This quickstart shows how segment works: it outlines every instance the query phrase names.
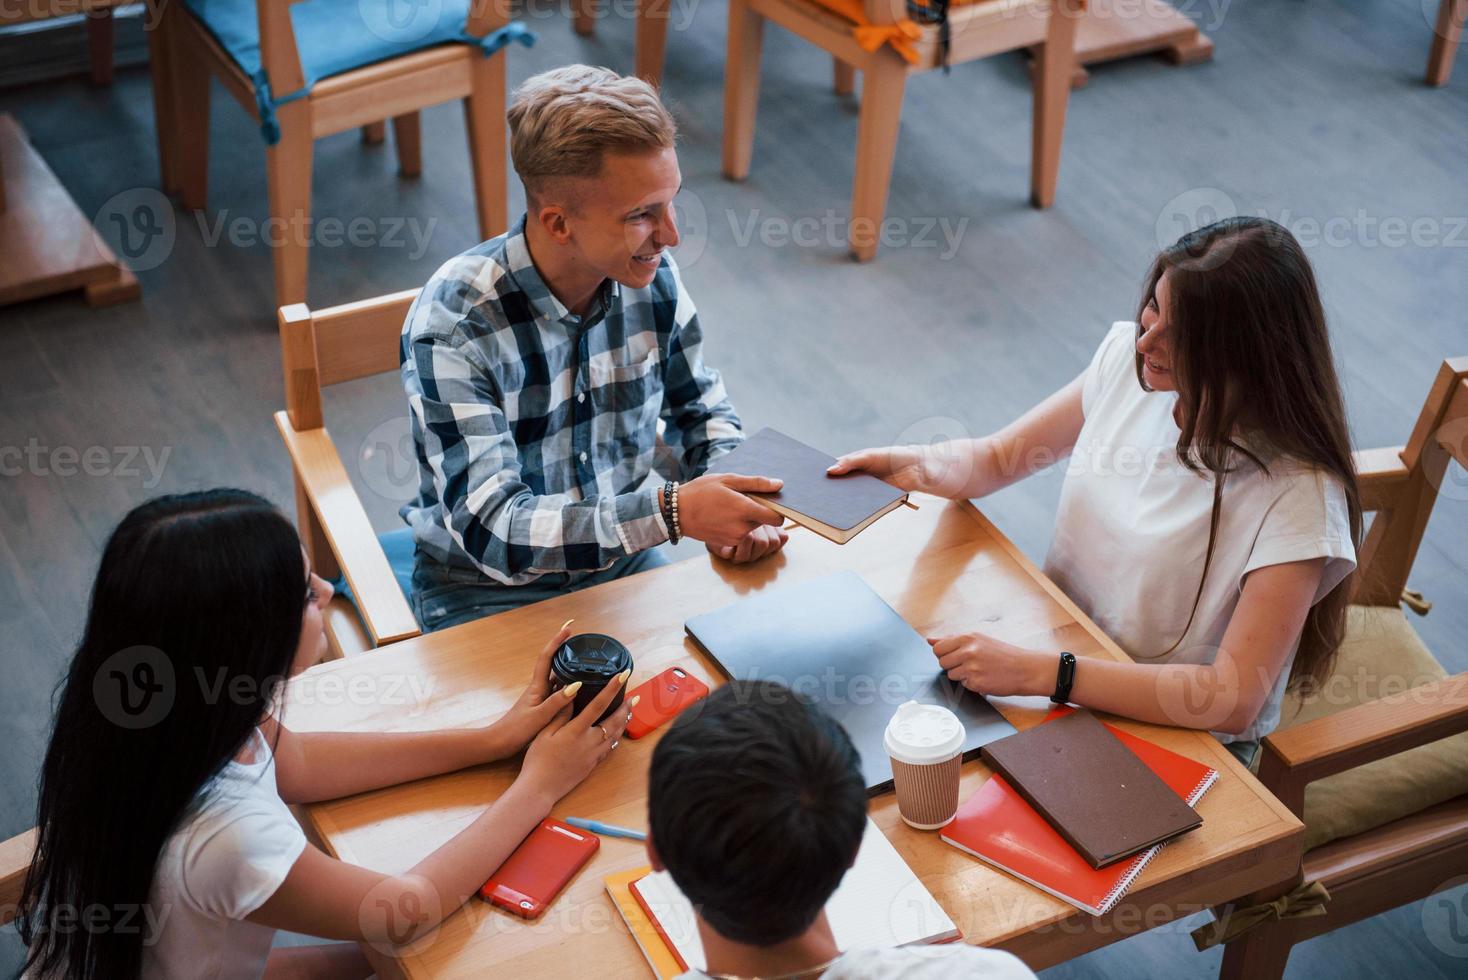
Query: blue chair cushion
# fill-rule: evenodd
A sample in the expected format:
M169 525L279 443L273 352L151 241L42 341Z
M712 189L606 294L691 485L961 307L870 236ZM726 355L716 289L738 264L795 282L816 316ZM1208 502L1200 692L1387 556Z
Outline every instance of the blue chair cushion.
M444 43L455 42L477 44L488 56L514 40L529 47L536 37L519 22L513 22L481 39L469 36L466 29L470 0L305 0L289 6L305 85L299 92L273 93L262 66L257 3L286 0L183 0L187 9L204 25L255 86L262 131L268 143L277 143L280 134L274 120L274 107L305 95L317 80Z

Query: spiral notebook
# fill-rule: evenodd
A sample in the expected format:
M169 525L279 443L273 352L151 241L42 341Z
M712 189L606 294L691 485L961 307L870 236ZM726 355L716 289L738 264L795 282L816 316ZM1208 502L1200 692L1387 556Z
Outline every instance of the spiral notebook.
M942 840L1093 915L1105 914L1120 900L1164 844L1158 844L1130 858L1097 870L1001 776L995 773L962 805L953 821L940 832ZM1216 770L1107 724L1106 728L1127 746L1188 805L1194 807L1219 776ZM1053 710L1046 721L1068 715L1072 709Z

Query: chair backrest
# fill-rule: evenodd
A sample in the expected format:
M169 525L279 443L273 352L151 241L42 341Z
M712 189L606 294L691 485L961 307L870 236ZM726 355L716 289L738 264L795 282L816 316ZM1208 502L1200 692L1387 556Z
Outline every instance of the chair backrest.
M1468 469L1468 356L1444 360L1406 446L1400 450L1399 465L1387 467L1363 483L1363 508L1377 511L1359 556L1359 573L1352 601L1364 605L1394 605L1399 602L1434 504L1448 474L1450 459ZM1371 459L1371 453L1358 458Z
M293 426L298 432L323 426L321 391L324 387L398 369L400 336L407 313L420 290L413 289L375 298L314 311L301 303L283 307L278 312L285 380L286 408Z
M0 927L7 925L15 919L27 875L33 858L37 833L34 828L8 840L0 841Z

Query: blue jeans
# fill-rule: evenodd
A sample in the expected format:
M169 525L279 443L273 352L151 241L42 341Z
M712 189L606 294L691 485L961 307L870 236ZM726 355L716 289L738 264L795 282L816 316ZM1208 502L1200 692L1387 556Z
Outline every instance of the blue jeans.
M431 632L533 603L545 599L669 564L669 560L657 547L621 559L608 568L572 582L568 573L549 573L525 585L509 586L498 583L478 571L450 567L418 555L413 570L411 603L413 611L424 631Z
M1261 743L1257 740L1249 740L1245 741L1236 741L1229 743L1224 743L1224 747L1237 757L1245 767L1252 768Z

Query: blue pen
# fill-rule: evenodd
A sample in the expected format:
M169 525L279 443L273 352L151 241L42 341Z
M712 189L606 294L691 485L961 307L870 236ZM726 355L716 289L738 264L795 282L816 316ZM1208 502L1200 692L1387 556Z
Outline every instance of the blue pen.
M602 823L598 821L575 817L565 817L565 823L599 835L644 841L648 838L645 832Z

